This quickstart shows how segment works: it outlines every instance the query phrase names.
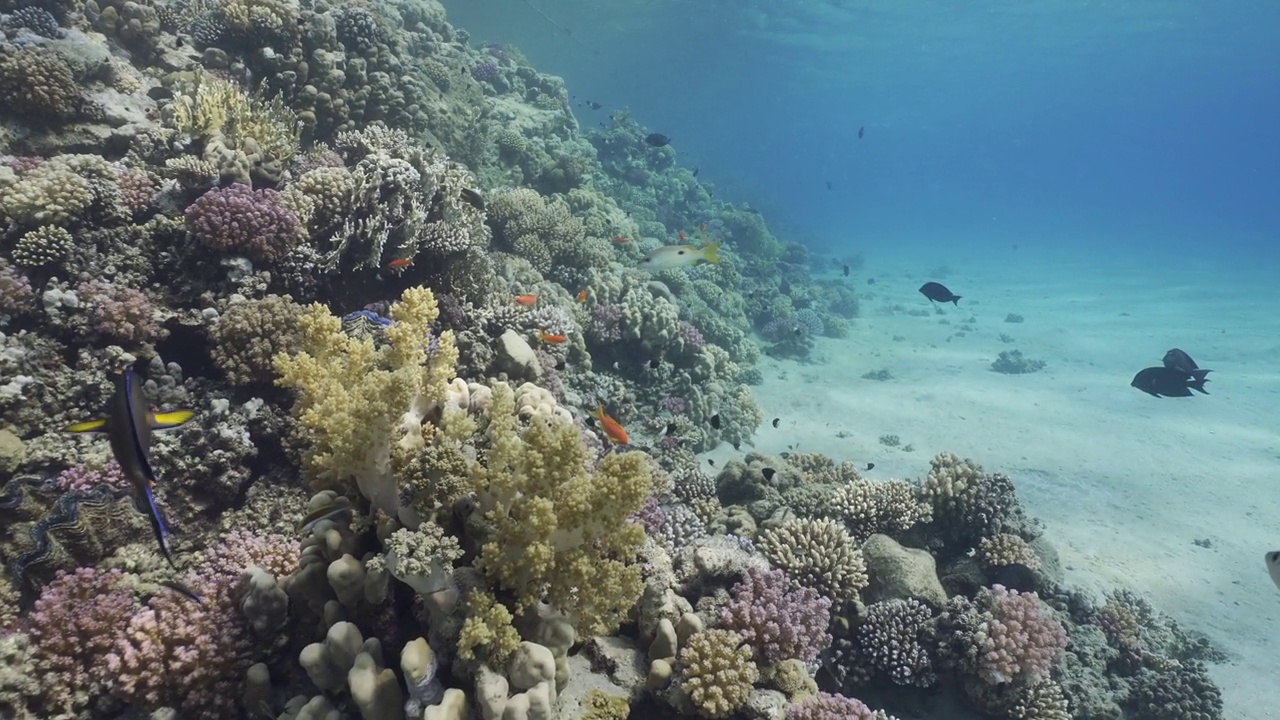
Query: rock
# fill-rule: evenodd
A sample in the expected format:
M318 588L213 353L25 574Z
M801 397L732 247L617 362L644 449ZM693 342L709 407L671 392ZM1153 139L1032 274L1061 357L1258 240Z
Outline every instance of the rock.
M1040 562L1040 567L1037 573L1041 586L1045 583L1062 584L1064 577L1060 557L1056 548L1044 535L1040 535L1028 544Z
M779 691L757 688L751 692L746 704L738 713L743 717L752 720L784 720L790 703L785 695Z
M615 684L627 691L633 699L637 699L644 693L646 678L649 673L649 665L642 650L632 639L624 637L604 636L593 636L584 644L583 653L591 662L591 667L594 672L603 673Z
M915 597L939 606L945 604L947 596L938 577L934 559L927 551L904 547L888 536L874 533L864 544L862 550L866 563L870 580L865 596L869 602Z
M495 362L496 370L507 373L511 379L535 380L541 377L541 367L538 362L535 352L525 339L513 330L507 329L498 339Z

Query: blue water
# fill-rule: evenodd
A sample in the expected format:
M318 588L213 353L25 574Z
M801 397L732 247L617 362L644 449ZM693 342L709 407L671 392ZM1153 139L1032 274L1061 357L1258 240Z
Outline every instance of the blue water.
M1111 256L1156 267L1208 260L1257 269L1280 267L1280 96L1275 83L1280 67L1280 3L1263 0L1115 0L1109 2L997 0L957 3L922 0L654 0L622 3L579 0L448 0L450 20L478 40L516 44L541 70L563 76L572 94L608 105L599 112L575 107L583 126L593 125L618 106L629 106L638 122L672 137L684 165L702 167L700 178L717 186L717 197L761 208L776 234L814 247L863 248L870 254L910 252L937 258L1019 247ZM539 9L572 35L549 24Z

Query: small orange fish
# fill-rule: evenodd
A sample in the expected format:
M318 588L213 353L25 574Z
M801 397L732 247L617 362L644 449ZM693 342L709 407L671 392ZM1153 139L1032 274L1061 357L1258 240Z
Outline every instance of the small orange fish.
M684 241L685 239L685 235L682 229L678 233L679 240Z
M537 300L537 295L533 294L522 294L514 297L514 302L519 305L527 307L534 305Z
M605 412L601 403L598 403L597 410L589 414L597 421L608 440L618 445L629 445L629 438L624 428L613 418Z
M701 231L703 232L706 232L707 228L707 223L704 222L701 227Z
M616 236L612 241L616 244L624 244L630 241L628 238L620 236Z
M552 344L561 344L567 341L566 335L555 334L551 334L541 330L537 334L538 339L545 343Z
M588 298L588 289L584 288L577 294L576 298L577 302L581 304L586 302Z
M402 272L412 266L413 262L412 258L397 258L388 262L387 267L397 273Z

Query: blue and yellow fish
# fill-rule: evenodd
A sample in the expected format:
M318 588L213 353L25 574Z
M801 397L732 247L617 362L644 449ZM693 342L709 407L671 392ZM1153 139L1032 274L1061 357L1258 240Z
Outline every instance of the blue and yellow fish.
M72 424L64 429L69 432L102 432L107 434L113 455L134 488L136 501L141 508L144 499L147 512L161 550L170 565L174 564L166 539L171 534L156 504L154 493L156 476L149 458L149 450L153 431L175 428L189 421L194 413L186 409L160 413L151 410L139 379L132 371L126 371L114 379L115 390L103 418Z

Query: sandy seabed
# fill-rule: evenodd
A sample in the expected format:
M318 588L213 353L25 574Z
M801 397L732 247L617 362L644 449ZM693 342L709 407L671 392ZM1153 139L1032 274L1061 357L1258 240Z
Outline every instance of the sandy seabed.
M1224 695L1226 717L1241 720L1278 718L1276 672L1280 665L1280 594L1265 570L1263 553L1280 547L1280 367L1280 336L1268 274L1256 272L1254 280L1194 267L1153 277L1149 268L1057 263L1046 278L1043 265L991 264L960 267L942 281L964 299L938 314L916 290L926 278L919 271L869 266L849 278L869 294L848 338L818 341L812 364L764 359L764 383L753 390L767 417L754 441L757 451L776 453L792 449L876 464L869 478L923 477L933 456L946 449L1013 477L1026 510L1046 523L1048 537L1059 549L1068 584L1100 594L1113 587L1132 587L1190 629L1201 632L1230 654L1230 661L1210 668ZM1185 349L1202 367L1212 368L1207 396L1156 399L1129 386L1132 376L1174 347ZM1000 351L1016 349L1047 364L1039 373L999 375L989 368ZM737 454L724 446L708 454L720 464ZM883 368L893 376L884 382L861 377ZM897 435L903 445L893 449L880 443L883 435ZM1004 321L1009 312L1024 316L1021 324Z

